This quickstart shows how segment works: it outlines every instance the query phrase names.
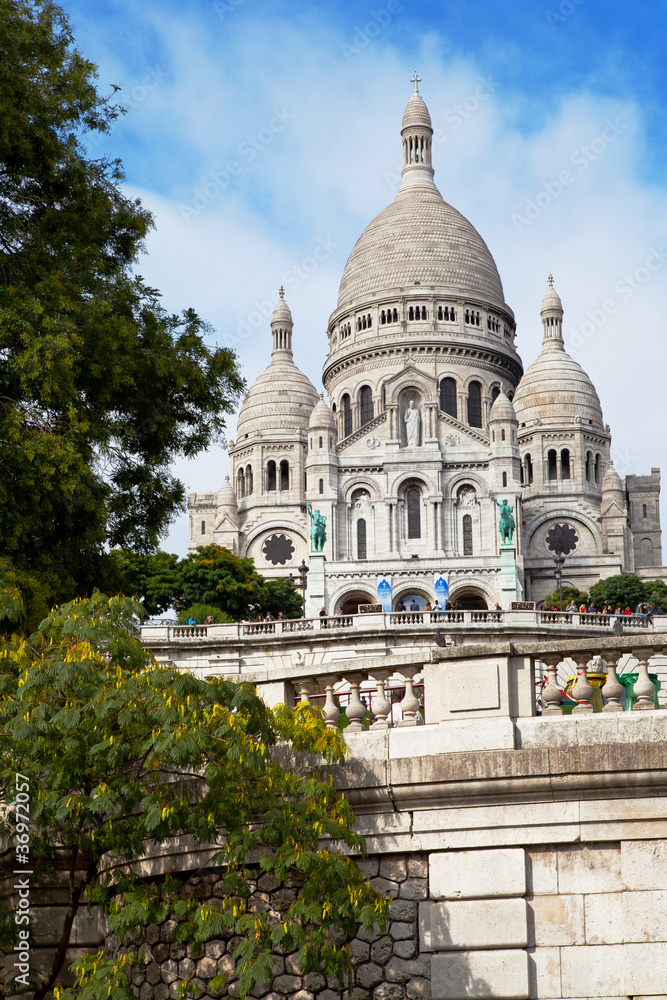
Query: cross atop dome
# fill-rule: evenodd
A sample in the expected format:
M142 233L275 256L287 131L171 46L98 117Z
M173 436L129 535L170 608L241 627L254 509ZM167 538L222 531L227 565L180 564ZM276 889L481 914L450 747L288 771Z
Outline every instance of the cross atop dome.
M414 94L419 94L418 83L422 81L418 76L417 70L416 69L413 77L412 77L410 82L414 82Z
M281 284L280 288L279 289L279 297L284 300L285 290L283 285Z
M554 282L553 275L549 273L548 279L548 283L549 287L553 288L554 286Z

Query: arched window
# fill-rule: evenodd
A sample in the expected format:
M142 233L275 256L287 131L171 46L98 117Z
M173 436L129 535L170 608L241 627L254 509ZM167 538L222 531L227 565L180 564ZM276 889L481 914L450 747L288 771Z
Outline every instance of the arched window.
M592 456L590 451L586 452L585 471L585 477L587 482L591 482L591 462Z
M464 515L462 520L463 538L463 556L473 556L473 542L472 519L471 515L467 514Z
M439 306L437 312L437 316L438 320L443 320L443 310L442 306Z
M352 432L352 414L350 398L349 394L345 393L341 399L341 405L343 429L343 437L349 436Z
M455 379L450 376L441 380L440 385L440 410L457 419L457 387Z
M267 491L276 491L276 465L275 461L271 460L267 463Z
M428 319L427 318L427 314L426 307L422 305L421 314L421 318L424 320Z
M237 475L237 495L239 499L245 497L245 491L244 472L242 468L239 468Z
M419 489L413 487L407 490L406 496L407 506L408 534L408 538L421 538L421 520L420 516L421 496Z
M468 424L472 427L482 427L481 383L474 381L469 384L467 405L468 413Z
M360 419L362 427L373 419L373 409L372 392L370 387L366 385L361 388L359 397L360 403Z
M357 557L360 561L366 559L367 555L366 528L366 523L365 519L361 518L357 521Z
M393 322L398 322L398 313L397 309L394 309L393 312Z
M385 325L386 321L386 317L385 310L382 310L380 316L381 325Z
M289 490L289 464L287 460L282 460L280 463L280 491Z
M521 485L523 485L525 481L524 474L524 467L523 462L520 466L520 481Z
M561 452L561 479L563 480L571 478L571 472L570 453L568 449L563 449Z
M642 508L642 516L645 520L647 517L647 505L643 503Z
M557 452L552 448L548 453L548 480L550 481L557 480L558 472Z
M251 465L247 465L245 478L246 480L245 487L246 485L246 494L250 496L253 492L253 474Z
M408 315L409 320L413 320L414 318L414 307L410 305Z
M202 519L201 526L201 534L204 535L206 534L206 521Z
M595 459L594 476L596 484L599 484L601 480L601 457L599 453L597 453Z
M527 454L525 457L525 480L529 485L533 483L533 467L531 455Z
M323 445L323 437L321 436L319 436L319 448L322 449Z
M504 488L506 488L508 483L507 480L507 472L503 472L502 475L502 484Z
M500 392L500 387L496 385L492 388L491 392L491 396L492 402L499 396Z
M319 480L319 493L322 494L324 493L324 481L321 477Z
M506 440L506 433L505 429L501 429L501 440L504 441Z

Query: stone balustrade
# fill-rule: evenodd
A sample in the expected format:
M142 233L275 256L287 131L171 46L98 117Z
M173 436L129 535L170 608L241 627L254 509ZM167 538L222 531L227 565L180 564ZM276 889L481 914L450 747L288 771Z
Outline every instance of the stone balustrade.
M616 616L612 614L530 611L459 610L443 611L396 612L318 617L309 619L291 619L220 624L176 625L172 623L143 625L142 637L149 646L153 640L207 640L215 641L302 632L315 632L333 629L383 629L419 626L430 628L434 626L456 627L512 625L517 626L543 625L556 626L583 626L587 628L609 630L618 619L624 628L667 632L667 616L655 617L651 623L642 615Z

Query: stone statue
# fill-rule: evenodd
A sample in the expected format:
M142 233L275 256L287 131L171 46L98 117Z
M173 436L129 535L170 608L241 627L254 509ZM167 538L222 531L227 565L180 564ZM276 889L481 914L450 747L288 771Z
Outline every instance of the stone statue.
M499 532L504 543L511 543L516 525L513 516L514 507L509 505L505 498L500 504L496 497L495 501L500 511Z
M307 505L307 512L311 519L310 536L314 552L322 552L324 544L326 540L326 517L322 515L317 508L314 513L309 502Z
M408 407L405 412L404 419L406 427L407 441L407 445L411 447L419 445L419 435L421 418L419 409L415 407L415 401L411 400Z

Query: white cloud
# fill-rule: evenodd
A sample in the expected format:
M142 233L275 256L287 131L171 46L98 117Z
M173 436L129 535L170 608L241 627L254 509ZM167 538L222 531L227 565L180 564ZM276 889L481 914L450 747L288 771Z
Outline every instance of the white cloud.
M247 19L234 25L232 11L226 19L155 18L152 28L158 34L167 76L118 129L123 142L140 141L143 157L156 150L152 175L142 168L139 194L156 215L157 226L141 269L150 284L162 289L168 308L192 305L215 325L221 340L238 328L277 287L283 274L308 257L319 238L339 244L323 264L287 296L295 319L295 359L318 387L326 348L326 329L347 255L366 224L392 199L401 158L400 121L412 71L380 34L349 59L343 47L354 41L323 20L315 33L312 25ZM470 218L490 246L518 321L518 345L526 367L539 353L541 338L539 307L551 271L565 307L565 334L574 355L594 381L613 434L613 451L623 472L646 472L667 462L662 416L663 316L667 259L629 294L621 290L654 249L667 256L667 191L646 181L641 170L646 148L641 107L586 91L569 95L537 120L532 106L530 131L521 124L531 95L505 92L487 68L456 54L435 33L416 41L416 58L438 139L433 146L437 182L444 197ZM176 466L190 489L217 489L226 471L226 457L219 452ZM243 372L250 383L269 361L270 341L268 320L238 344ZM207 203L188 220L179 209L205 183L212 185ZM185 552L188 530L182 517L171 532L166 546ZM212 177L224 175L231 160L241 167L216 194ZM275 109L294 116L268 138ZM257 136L260 148L251 161L241 144Z

